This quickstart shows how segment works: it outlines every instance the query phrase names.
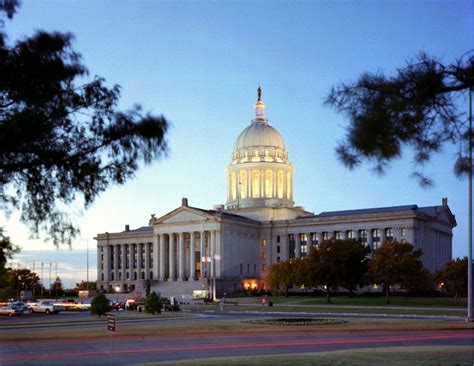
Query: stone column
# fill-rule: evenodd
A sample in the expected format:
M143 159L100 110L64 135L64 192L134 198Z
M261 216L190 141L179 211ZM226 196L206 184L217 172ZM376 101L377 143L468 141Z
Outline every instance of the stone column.
M159 277L160 281L164 281L165 279L165 260L164 241L164 235L166 235L162 233L161 235L160 233L159 246L159 269L160 273Z
M308 257L311 253L313 249L312 237L311 232L307 232L309 233L306 233L307 237L307 255Z
M104 245L104 281L108 282L110 279L110 245L106 245L105 247ZM108 289L108 286L105 288Z
M178 259L179 276L178 279L179 281L183 281L184 279L184 234L185 233L181 232L178 234L179 240Z
M150 243L145 243L145 262L144 266L145 274L145 278L146 280L150 279L149 273L150 271Z
M301 234L297 233L295 235L295 256L296 258L300 258L301 256L301 244L300 235Z
M169 237L169 275L168 280L172 282L175 278L176 273L175 268L175 241L174 234L170 232Z
M204 278L205 270L204 265L205 267L205 263L203 261L203 257L207 256L206 255L205 250L205 231L201 231L200 234L200 250L201 256L200 260L201 272L201 278Z
M196 263L195 256L195 233L191 231L190 236L190 245L189 243L190 253L189 260L190 268L189 281L194 281L195 279L195 261Z
M161 251L159 251L159 242L158 235L154 234L153 249L153 260L151 265L153 270L153 279L158 279L159 274L158 271L159 256L161 253Z
M143 243L137 243L137 276L138 280L141 280L142 278L141 276L143 268L142 253L142 249Z
M248 198L252 198L252 170L251 170L249 171L248 172Z
M261 198L265 198L265 170L260 170L260 196Z
M122 259L121 263L122 277L122 281L126 281L127 280L126 275L126 244L122 244L121 247Z
M133 267L134 261L134 244L129 244L129 276L130 280L133 280L133 273L134 265Z

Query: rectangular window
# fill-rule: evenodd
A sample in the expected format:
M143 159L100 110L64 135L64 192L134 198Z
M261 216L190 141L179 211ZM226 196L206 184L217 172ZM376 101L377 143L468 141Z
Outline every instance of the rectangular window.
M256 274L257 270L257 264L254 264L254 274Z
M248 262L247 267L247 274L251 273L250 272L250 265Z
M406 236L406 229L405 228L401 228L401 236L404 237Z
M310 234L311 236L311 244L314 246L318 245L318 237L317 233L312 233Z
M373 251L375 251L379 248L381 244L380 231L379 229L373 229L372 232L372 247Z
M265 272L266 270L266 264L262 264L262 272Z
M280 243L280 237L278 234L277 239L277 243Z
M338 231L335 231L335 239L338 240L342 240L342 232Z
M300 248L300 253L301 257L306 257L307 255L307 246L306 244L302 244Z
M240 267L240 275L243 275L243 265L241 262Z
M352 230L348 230L346 233L348 239L355 239L355 232Z
M262 247L265 247L266 245L266 240L264 239L261 241Z
M281 252L281 248L279 244L276 249L277 254L280 254Z
M387 240L393 240L393 229L391 228L386 228L385 231L385 235Z
M324 241L329 240L329 232L323 232L322 235L322 240Z
M262 251L262 259L266 259L266 252L264 251Z
M362 244L367 245L367 230L365 229L360 229L359 232L359 239Z
M277 257L277 263L280 263L280 257Z
M289 258L295 258L296 253L295 248L295 239L294 234L290 234L288 235L289 245Z

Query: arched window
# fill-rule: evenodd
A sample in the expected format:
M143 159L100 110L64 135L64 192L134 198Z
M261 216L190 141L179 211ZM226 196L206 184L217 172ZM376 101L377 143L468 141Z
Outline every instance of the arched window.
M277 188L278 198L283 198L283 191L284 175L283 171L278 171L277 176Z
M265 195L268 199L269 198L273 197L273 171L269 170L266 170L265 173Z
M252 196L255 198L259 198L260 196L260 172L258 171L252 171Z
M237 185L236 178L236 174L234 171L231 175L231 194L232 200L235 200L237 197L236 193Z
M287 199L290 200L292 196L292 189L291 172L287 173Z
M242 171L240 172L239 189L239 194L240 198L247 198L247 173L246 171Z

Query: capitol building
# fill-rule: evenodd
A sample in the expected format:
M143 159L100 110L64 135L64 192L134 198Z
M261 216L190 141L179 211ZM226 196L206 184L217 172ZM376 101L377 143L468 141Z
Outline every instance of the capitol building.
M195 207L184 197L180 206L161 217L152 216L143 228L131 229L127 224L124 231L113 233L105 232L97 235L97 288L104 291L127 291L144 293L147 287L165 296L190 296L194 290L209 290L214 297L240 290L248 290L265 287L265 279L272 264L307 255L323 240L354 238L376 250L385 240L394 239L411 243L423 251L422 264L432 272L444 265L452 256L452 230L456 225L456 221L448 206L447 198L442 198L439 205L419 207L415 204L408 205L315 213L306 211L293 201L293 167L282 136L267 120L259 87L254 119L237 137L226 172L227 202L209 209Z

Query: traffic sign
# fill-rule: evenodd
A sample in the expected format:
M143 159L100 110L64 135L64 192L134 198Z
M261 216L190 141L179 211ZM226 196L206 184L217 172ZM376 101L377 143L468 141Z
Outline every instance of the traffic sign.
M116 315L114 314L107 314L107 331L116 333Z

